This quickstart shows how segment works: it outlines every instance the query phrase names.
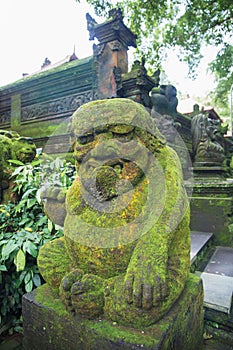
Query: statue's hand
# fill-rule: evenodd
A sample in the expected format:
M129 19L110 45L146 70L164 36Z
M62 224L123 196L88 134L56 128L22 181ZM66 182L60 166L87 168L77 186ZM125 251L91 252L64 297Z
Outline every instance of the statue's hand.
M41 189L41 198L44 202L44 210L46 214L52 222L58 225L63 227L64 226L64 222L66 215L66 209L65 204L66 192L67 191L57 186L51 187L49 187L45 186L45 187Z
M129 268L127 272L125 277L124 288L124 295L126 300L129 304L132 303L137 307L147 310L151 309L152 307L160 304L164 301L168 294L167 287L166 269L161 273L156 272L156 269L145 267L145 269L141 269L137 270L136 268L132 270Z
M71 313L90 318L94 318L99 315L103 312L104 302L104 293L103 280L98 276L91 274L83 274L82 270L78 269L71 271L68 275L64 277L62 281L59 289L61 297L68 311L72 312Z
M47 186L47 185L42 188L41 189L41 198L45 200L45 199L49 200L53 200L63 203L61 202L65 202L66 194L66 190L58 186L51 186Z

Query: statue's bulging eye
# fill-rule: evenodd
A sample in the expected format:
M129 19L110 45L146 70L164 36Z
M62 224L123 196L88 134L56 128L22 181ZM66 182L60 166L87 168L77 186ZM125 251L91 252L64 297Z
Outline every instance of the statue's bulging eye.
M94 134L92 133L84 135L82 135L77 137L77 139L80 144L86 144L94 141Z

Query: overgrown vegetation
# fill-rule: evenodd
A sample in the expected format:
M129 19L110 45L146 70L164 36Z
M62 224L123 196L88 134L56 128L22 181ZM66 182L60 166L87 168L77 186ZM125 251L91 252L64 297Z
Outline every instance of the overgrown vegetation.
M68 188L73 180L74 174L74 166L58 158L54 160L48 158L45 160L38 160L26 165L17 161L10 161L18 166L15 170L12 176L15 184L14 190L19 194L20 198L17 204L8 203L0 205L0 325L0 335L6 332L20 331L21 327L21 300L24 293L29 292L43 283L37 267L36 260L40 247L47 242L63 235L63 231L61 227L54 225L43 212L43 203L41 199L41 188L45 182L65 188Z

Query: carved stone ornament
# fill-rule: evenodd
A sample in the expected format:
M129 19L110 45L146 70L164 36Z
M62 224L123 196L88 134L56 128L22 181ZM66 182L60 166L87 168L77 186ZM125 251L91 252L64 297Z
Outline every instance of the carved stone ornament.
M110 20L110 18L115 19L123 20L123 16L122 11L120 8L113 8L115 9L111 9L108 13L109 17Z
M120 90L122 87L122 71L120 67L114 67L113 70L113 72L116 84L117 84L117 90Z
M112 51L120 51L122 48L122 46L120 42L116 40L111 42L110 41L109 45Z
M1 125L10 123L11 121L11 112L5 112L1 114L0 117L0 123Z
M89 13L86 14L87 25L87 29L89 32L89 40L94 40L95 36L94 28L97 23L94 18L93 19Z
M99 24L88 14L86 15L87 23L87 28L89 32L89 39L94 41L94 38L97 38L100 44L107 43L115 40L119 40L123 44L126 49L130 46L136 47L136 41L137 37L129 28L124 25L123 20L122 11L119 9L112 9L109 13L109 18L105 23Z
M41 118L48 118L54 115L67 113L75 111L79 107L83 104L89 102L93 99L93 95L92 91L88 91L81 94L73 95L62 98L49 102L40 103L28 106L22 108L22 121L24 121Z
M95 62L97 61L99 57L101 57L104 52L104 51L106 44L97 44L99 45L93 44L93 53Z

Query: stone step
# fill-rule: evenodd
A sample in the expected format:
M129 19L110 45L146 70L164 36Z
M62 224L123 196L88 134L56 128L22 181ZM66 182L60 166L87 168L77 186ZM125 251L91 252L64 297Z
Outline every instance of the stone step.
M191 264L193 264L204 249L210 243L212 236L213 238L213 233L207 232L191 231L191 247L190 256Z
M231 333L233 330L233 317L232 306L233 284L233 248L227 247L216 247L216 248L210 259L203 272L197 272L201 277L203 281L204 293L204 299L205 319L213 322L217 324L222 325L224 329L228 329Z
M219 275L231 277L233 277L233 248L227 247L216 247L216 249L205 269L204 272Z
M203 272L201 276L203 282L204 292L204 306L208 308L213 309L217 311L222 312L229 315L231 311L232 300L233 286L233 278L231 277L220 275Z

